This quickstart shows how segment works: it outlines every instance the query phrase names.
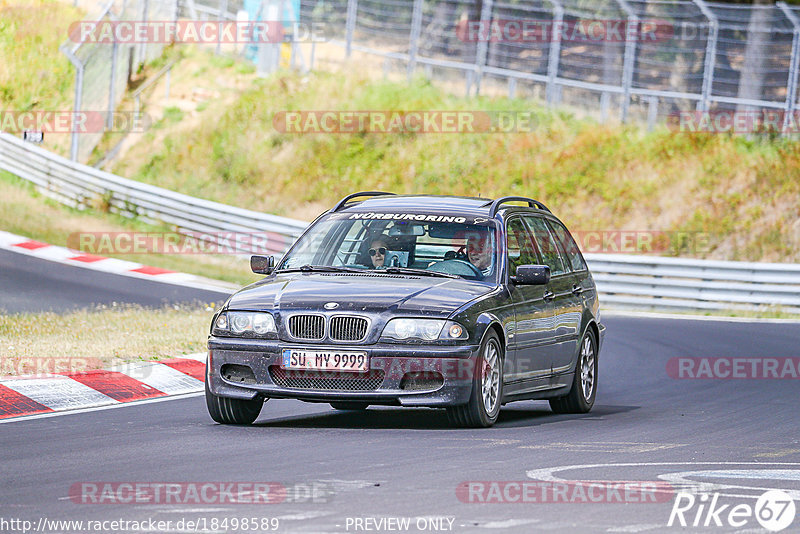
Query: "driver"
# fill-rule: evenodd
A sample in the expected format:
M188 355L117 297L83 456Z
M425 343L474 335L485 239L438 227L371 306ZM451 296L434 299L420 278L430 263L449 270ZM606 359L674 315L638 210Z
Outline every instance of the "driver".
M488 232L477 234L470 234L467 241L467 257L471 263L485 274L490 270L492 262L492 249Z
M384 267L385 258L387 250L387 243L380 237L373 240L370 245L369 253L373 268L380 269Z

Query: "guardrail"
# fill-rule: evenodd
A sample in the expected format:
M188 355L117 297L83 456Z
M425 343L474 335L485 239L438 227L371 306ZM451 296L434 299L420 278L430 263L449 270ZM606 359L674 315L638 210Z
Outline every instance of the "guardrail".
M614 254L586 254L586 259L593 273L604 307L663 310L716 311L773 308L800 314L800 265L717 261ZM80 208L102 200L113 212L151 222L162 222L172 225L179 231L204 232L267 232L267 248L274 253L282 253L307 226L305 222L256 212L196 198L127 179L71 161L7 134L0 134L0 168L36 184L43 193L71 206Z
M69 160L7 134L0 134L0 168L36 184L43 193L63 203L79 209L102 202L112 212L154 223L162 222L174 226L176 230L206 233L217 232L263 233L264 247L272 253L282 253L308 224L301 221L255 212L189 196L121 177Z
M800 312L800 265L747 262L734 262L613 254L585 254L586 259L594 276L603 303L614 307L661 310L722 311L736 309L757 309L770 308L795 313Z

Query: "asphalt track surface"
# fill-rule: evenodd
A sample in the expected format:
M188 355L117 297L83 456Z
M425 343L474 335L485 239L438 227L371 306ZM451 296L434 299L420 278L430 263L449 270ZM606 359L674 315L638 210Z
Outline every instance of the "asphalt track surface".
M669 377L666 364L674 357L798 357L799 324L704 321L610 316L603 319L608 328L600 360L600 387L594 411L587 415L554 415L545 402L526 402L506 405L496 426L489 429L451 429L442 411L376 407L362 413L334 411L327 405L284 400L268 400L254 427L219 426L210 421L202 395L0 424L0 530L14 532L7 520L73 520L171 521L153 529L158 532L177 532L180 519L202 521L210 533L213 519L230 521L228 529L217 526L216 532L255 531L230 528L233 518L276 518L279 532L422 532L427 518L441 519L444 532L765 532L752 517L744 527L667 528L675 496L669 492L657 502L637 503L634 497L593 504L574 496L556 503L526 502L482 503L461 501L456 489L466 481L531 481L547 479L668 482L675 492L688 482L715 482L721 505L753 504L766 487L800 492L800 381L789 379L688 380ZM300 490L279 504L180 503L138 504L77 504L69 498L72 485L87 482L232 482L277 483ZM800 532L800 515L784 532ZM320 490L315 502L302 489L311 487ZM75 528L54 528L47 532L86 532ZM697 506L685 514L691 525ZM123 532L107 523L104 532ZM393 521L409 519L408 529Z
M111 305L115 303L131 303L149 307L156 307L176 303L224 301L228 294L224 292L207 291L109 273L67 265L0 249L0 310L9 313L51 311L61 312L99 305Z

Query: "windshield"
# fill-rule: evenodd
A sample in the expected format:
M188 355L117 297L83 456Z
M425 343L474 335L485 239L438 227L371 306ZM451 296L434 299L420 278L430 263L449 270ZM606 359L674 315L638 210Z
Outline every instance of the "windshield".
M296 242L279 265L277 270L296 269L306 266L351 268L396 274L411 269L453 275L472 280L481 280L494 283L496 279L497 265L496 227L494 221L483 218L417 213L333 213L322 218ZM425 272L413 273L422 276Z

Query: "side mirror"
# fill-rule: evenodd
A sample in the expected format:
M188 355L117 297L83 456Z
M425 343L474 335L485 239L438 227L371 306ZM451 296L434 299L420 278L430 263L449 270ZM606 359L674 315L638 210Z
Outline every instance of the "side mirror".
M518 285L544 285L548 283L550 279L550 267L545 265L519 265L516 270L516 276L512 277L512 281Z
M257 274L269 275L274 270L275 264L275 258L272 256L264 256L252 255L250 261L251 270Z

